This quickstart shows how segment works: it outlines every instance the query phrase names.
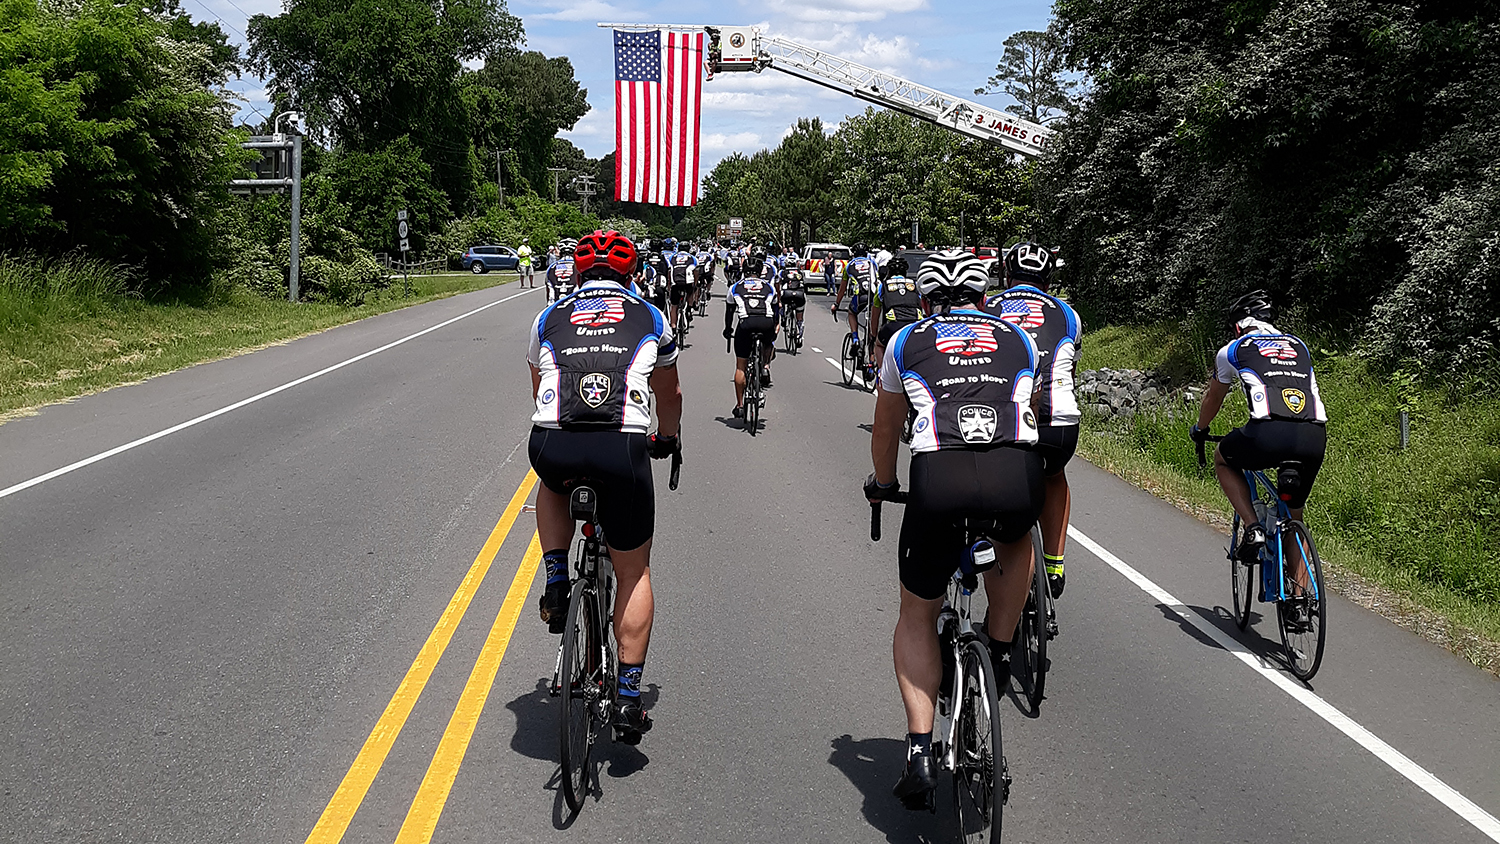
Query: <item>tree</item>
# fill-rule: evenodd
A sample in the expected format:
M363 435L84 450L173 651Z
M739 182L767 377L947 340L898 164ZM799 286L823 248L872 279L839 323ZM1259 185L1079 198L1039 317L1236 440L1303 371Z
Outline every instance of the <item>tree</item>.
M205 280L222 249L214 227L229 199L226 184L245 158L229 125L232 111L222 92L225 70L199 29L190 42L173 38L179 18L147 3L91 0L45 7L31 0L0 0L0 249L23 249L53 254L80 248L100 258L142 265L151 284Z
M559 131L570 129L588 112L587 91L579 86L568 57L549 58L536 51L503 50L488 55L482 69L464 73L458 85L469 116L469 135L477 151L484 150L485 160L493 162L495 151L505 151L505 163L527 182L533 192L551 197L551 176L546 172L552 158L554 138Z
M835 199L834 183L841 170L838 147L825 132L821 118L800 118L792 131L768 158L764 175L767 211L772 216L790 223L791 236L787 240L796 246L801 236L801 224L807 224L810 239L816 239L818 230L836 215L838 208Z
M1019 104L1006 107L1006 111L1036 123L1044 124L1063 116L1072 109L1075 83L1065 78L1064 58L1057 37L1049 31L1020 31L1004 40L1002 58L985 87L975 89L974 94L993 94L1002 92L1016 99Z
M837 183L841 215L839 226L847 243L857 239L894 244L907 241L913 222L921 224L923 241L957 241L957 221L941 211L941 199L949 190L947 160L957 145L956 133L897 112L867 108L863 114L846 119L835 135L844 167Z

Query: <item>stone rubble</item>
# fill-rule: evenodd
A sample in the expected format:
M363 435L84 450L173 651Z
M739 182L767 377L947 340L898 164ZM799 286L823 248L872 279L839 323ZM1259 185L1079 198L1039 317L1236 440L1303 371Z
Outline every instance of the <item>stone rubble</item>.
M1152 371L1103 369L1080 372L1077 390L1078 400L1083 411L1097 417L1129 419L1148 407L1174 408L1187 407L1196 408L1202 393L1202 386L1174 386L1169 379Z

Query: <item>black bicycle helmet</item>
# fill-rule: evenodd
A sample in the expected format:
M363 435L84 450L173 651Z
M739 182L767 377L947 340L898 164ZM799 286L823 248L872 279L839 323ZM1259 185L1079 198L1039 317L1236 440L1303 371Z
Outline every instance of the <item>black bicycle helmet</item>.
M905 276L909 269L908 261L903 257L898 255L891 258L886 264L886 269L889 276Z
M758 275L762 270L767 257L767 253L765 249L760 247L754 247L746 258L745 267L747 274L754 274Z
M1257 289L1241 296L1231 304L1228 310L1228 317L1231 324L1237 327L1245 320L1253 320L1259 322L1270 323L1275 319L1276 313L1274 305L1269 294L1263 289Z
M858 242L851 247L851 252L854 257L863 257L868 255L868 248L864 242Z
M1005 256L1005 266L1010 276L1045 281L1051 273L1054 267L1053 257L1049 250L1035 242L1023 242L1015 245L1008 250Z

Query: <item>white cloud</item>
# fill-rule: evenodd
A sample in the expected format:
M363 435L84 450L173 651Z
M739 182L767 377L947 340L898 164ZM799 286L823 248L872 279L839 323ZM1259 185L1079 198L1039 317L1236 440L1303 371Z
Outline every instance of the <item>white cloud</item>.
M909 13L927 7L927 0L763 0L756 4L757 9L774 13L774 17L785 17L804 22L821 23L841 23L879 21L888 15Z
M542 2L543 7L557 9L553 12L529 15L528 17L539 19L575 22L587 21L630 22L643 20L643 12L618 6L603 0L565 0L554 2Z
M731 152L736 151L749 152L758 150L766 146L757 133L745 131L730 134L720 133L705 133L700 136L700 147L703 152ZM715 161L723 156L714 156Z
M582 146L580 141L584 139L607 139L613 141L615 132L613 108L602 109L594 106L570 131L564 131L559 134Z

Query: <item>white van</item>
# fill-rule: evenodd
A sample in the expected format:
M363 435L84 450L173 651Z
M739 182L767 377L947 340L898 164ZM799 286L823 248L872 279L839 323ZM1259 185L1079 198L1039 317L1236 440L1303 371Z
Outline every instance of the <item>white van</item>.
M836 291L839 280L842 276L844 267L851 257L851 249L843 244L825 243L810 243L805 245L800 257L806 277L806 287L825 287L825 293L831 294ZM831 290L826 288L825 262L834 261L834 286Z

